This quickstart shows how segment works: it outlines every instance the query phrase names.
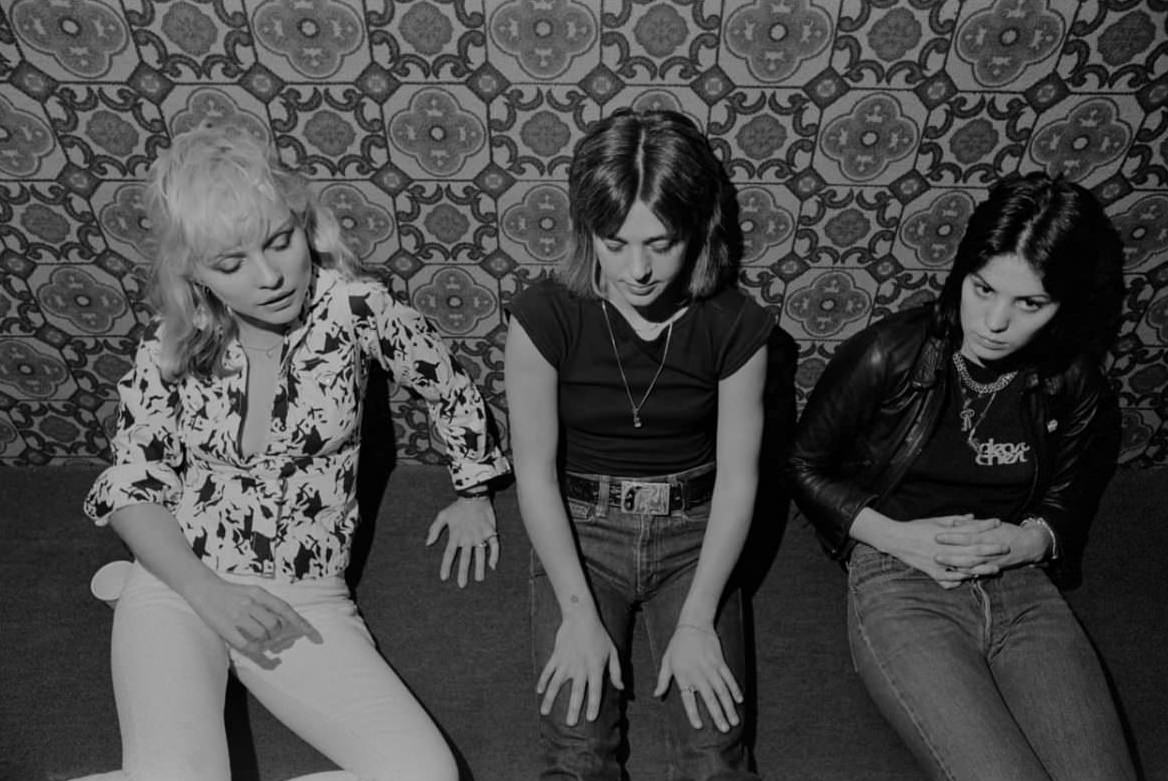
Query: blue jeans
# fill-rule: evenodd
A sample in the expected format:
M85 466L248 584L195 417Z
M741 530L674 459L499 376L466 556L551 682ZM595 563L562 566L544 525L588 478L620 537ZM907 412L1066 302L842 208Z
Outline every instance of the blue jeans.
M594 504L568 499L568 507L586 575L602 621L619 653L628 692L632 623L637 612L642 611L655 670L643 677L654 686L661 659L671 638L695 572L708 519L709 503L664 515L631 514L607 505L603 498ZM550 715L541 717L542 779L615 780L623 778L620 755L625 736L622 729L626 695L612 687L606 675L598 718L592 722L581 716L574 727L565 722L570 685L561 686ZM721 781L759 778L748 770L749 759L742 720L727 733L719 732L701 704L703 729L695 729L689 724L675 684L665 694L664 703L668 716L669 779L717 779ZM553 590L537 556L532 556L531 599L534 666L537 677L551 655L562 616ZM745 689L745 649L741 591L728 585L715 625L724 658L740 686Z
M856 546L849 564L849 637L853 661L874 702L915 755L931 779L999 781L1123 781L1136 778L1130 754L1098 657L1077 620L1042 568L1023 567L966 582L950 591L942 588L927 575L864 544Z

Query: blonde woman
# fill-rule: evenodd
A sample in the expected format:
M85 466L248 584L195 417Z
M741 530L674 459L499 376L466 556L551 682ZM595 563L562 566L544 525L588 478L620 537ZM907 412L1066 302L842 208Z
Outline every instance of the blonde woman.
M382 285L361 278L332 216L313 199L303 178L284 168L267 145L232 129L203 128L177 137L151 168L149 183L150 220L159 242L153 288L158 315L141 342L132 369L119 384L120 405L112 447L115 464L99 475L84 504L87 515L113 527L137 560L117 603L112 636L112 673L123 745L123 770L110 778L207 781L230 778L222 711L229 671L272 713L341 768L335 779L456 779L455 761L437 727L377 650L343 580L358 519L355 489L363 389L373 360L424 398L447 451L457 499L436 517L429 539L449 533L443 578L457 553L464 584L472 558L479 579L500 553L488 483L509 467L487 430L486 411L479 392L418 313L398 303Z

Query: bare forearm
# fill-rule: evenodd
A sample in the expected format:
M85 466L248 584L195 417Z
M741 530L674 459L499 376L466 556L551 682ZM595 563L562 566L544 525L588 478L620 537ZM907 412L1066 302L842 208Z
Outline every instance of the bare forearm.
M704 536L697 569L678 622L698 625L712 624L727 583L741 553L750 526L756 480L742 479L730 486L717 487L712 501L710 519Z
M521 514L527 533L549 579L563 615L579 611L596 613L596 608L588 587L557 483L548 479L525 479L521 477L517 486Z
M213 571L197 558L170 512L158 504L137 504L120 509L111 516L110 524L142 565L176 592L189 601L192 591L216 577Z
M903 526L887 516L869 507L865 507L857 514L848 531L849 537L883 552L887 552L892 548L897 537L897 533Z

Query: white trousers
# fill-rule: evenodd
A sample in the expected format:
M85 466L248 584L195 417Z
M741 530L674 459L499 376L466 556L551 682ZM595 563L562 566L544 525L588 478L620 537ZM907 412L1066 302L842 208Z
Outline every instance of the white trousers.
M260 703L294 732L344 770L302 777L340 781L455 781L459 774L448 745L429 716L379 653L341 577L290 583L249 576L223 575L232 582L260 586L292 605L325 639L319 646L302 637L280 655L275 669L264 669L226 644L179 595L136 563L116 605L112 637L111 667L123 748L123 771L90 777L90 781L230 781L229 761L223 715L229 668Z

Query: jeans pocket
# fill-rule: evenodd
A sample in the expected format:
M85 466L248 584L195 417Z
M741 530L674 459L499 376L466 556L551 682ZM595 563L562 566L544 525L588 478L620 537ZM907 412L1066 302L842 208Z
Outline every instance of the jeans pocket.
M565 502L569 525L574 526L595 524L598 519L595 505L588 501L566 498ZM530 557L529 577L533 579L546 576L546 571L536 552L532 549Z
M595 521L597 514L597 510L594 503L569 497L566 500L566 507L570 522L578 524L585 523L591 523Z
M848 587L854 594L882 582L890 582L911 574L914 570L890 555L881 552L861 542L855 546L848 562Z
M671 515L671 524L675 524L685 526L697 526L704 527L708 523L710 515L710 502L707 501L701 504L693 506L687 509L674 511Z

